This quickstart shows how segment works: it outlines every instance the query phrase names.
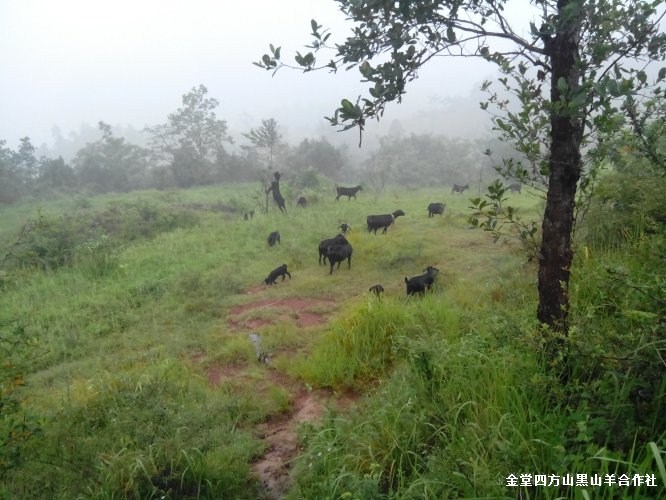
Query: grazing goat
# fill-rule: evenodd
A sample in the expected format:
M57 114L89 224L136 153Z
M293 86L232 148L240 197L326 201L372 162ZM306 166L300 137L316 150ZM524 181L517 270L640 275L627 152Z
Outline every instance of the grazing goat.
M522 185L519 183L513 183L508 186L508 187L511 191L512 192L516 192L520 194L521 193Z
M416 294L424 294L426 290L429 290L434 282L435 278L439 271L438 269L432 266L428 266L425 270L425 274L409 278L405 277L406 289L408 296Z
M336 200L337 202L341 196L348 196L348 202L352 196L356 199L356 193L362 189L361 185L349 188L347 187L342 187L336 186L337 195Z
M332 274L334 266L337 262L339 270L340 263L347 259L348 261L348 269L351 269L351 260L353 249L347 240L341 234L333 240L333 243L328 246L326 250L326 259L327 257L330 265L330 274Z
M351 230L351 226L345 223L342 223L339 227L339 228L343 234L346 234L348 230L349 231Z
M369 292L374 293L377 297L381 297L381 295L384 291L384 287L380 284L376 284L369 288Z
M329 239L325 239L320 242L318 247L319 257L319 265L323 264L322 263L322 258L324 264L326 264L328 248L333 245L341 245L348 244L348 242L342 234L338 234L336 237Z
M435 203L430 203L428 206L429 218L434 217L435 214L443 215L445 208L446 204L439 202L433 202Z
M273 270L264 281L267 285L271 285L276 284L276 279L282 275L282 281L285 281L285 276L289 276L290 280L292 275L288 272L286 263L282 265Z
M276 243L280 244L280 234L278 231L274 231L269 234L267 242L270 247L274 246Z
M251 211L244 214L244 220L248 220L253 218L255 212L253 211L255 210L251 210Z
M374 234L376 234L378 228L383 228L382 234L386 233L389 226L393 224L396 218L400 216L404 216L406 214L401 210L397 210L391 214L375 215L371 215L367 217L367 224L368 232L374 231Z
M454 184L452 189L451 194L456 193L460 193L462 194L465 190L469 189L469 184L463 185L465 186L461 185Z
M302 197L299 197L296 205L299 207L305 208L307 204L307 201L305 197L301 196Z

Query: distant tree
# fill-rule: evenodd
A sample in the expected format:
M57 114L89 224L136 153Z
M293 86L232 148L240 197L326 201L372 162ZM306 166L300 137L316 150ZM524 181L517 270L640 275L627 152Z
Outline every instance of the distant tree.
M353 102L345 98L329 120L332 125L363 130L367 118L381 117L388 102L400 101L408 83L416 78L421 67L441 56L478 56L496 64L505 75L499 82L514 89L523 108L516 112L505 109L505 116L494 122L525 153L530 153L535 141L528 139L531 132L548 139L543 144L546 152L538 170L549 178L539 257L537 319L559 338L549 343L546 350L551 361L567 361L562 338L567 336L569 307L568 287L573 256L572 237L577 190L583 167L581 159L583 148L590 145L588 131L604 129L617 115L616 103L621 99L638 98L650 85L642 61L663 60L666 54L666 34L659 32L661 0L611 0L604 2L593 0L536 0L531 3L536 18L525 35L506 17L505 1L485 0L461 0L366 2L338 0L341 10L353 24L353 35L333 46L327 43L330 36L314 19L311 23L314 53L296 54L297 67L307 72L319 68L358 68L364 81L370 82L369 97ZM264 54L258 65L270 71L286 66L280 59L280 48L271 46L271 54ZM333 59L318 67L315 52L328 48L334 52ZM656 79L661 82L666 75L663 68ZM629 59L639 64L625 64Z
M20 196L20 191L22 182L14 166L13 153L11 149L6 147L6 141L0 139L0 203L7 204L17 201Z
M332 145L325 139L306 139L290 151L288 157L288 164L297 174L311 168L317 173L324 175L332 179L337 179L339 172L347 165L347 158L342 150Z
M125 139L114 136L109 124L100 121L98 125L103 137L97 141L88 144L78 151L73 161L74 170L81 185L86 186L97 192L106 192L110 191L123 192L143 187L148 163L148 152L138 146L126 143Z
M36 150L28 137L20 138L19 148L16 152L5 146L7 141L0 141L0 203L13 203L31 192L34 187L34 180L37 173L38 161L34 154Z
M150 147L159 165L166 165L170 168L176 184L180 187L185 187L212 182L216 178L215 169L221 167L217 161L224 142L233 143L232 139L227 133L227 122L217 118L215 110L219 105L219 101L209 97L207 88L202 84L182 96L183 107L168 115L168 123L147 128L146 131L151 135Z
M39 173L36 182L37 189L42 192L46 190L68 191L73 190L77 187L77 182L76 175L72 167L65 163L64 159L60 157L53 159L42 157L39 163Z
M385 158L380 159L378 153L374 153L368 158L361 163L361 169L366 178L376 195L378 195L382 193L393 175L395 167L390 161L387 163Z
M20 139L19 147L14 159L15 167L20 173L26 188L37 175L38 167L38 161L35 155L36 149L32 144L29 137L24 137Z
M453 183L467 183L477 179L482 155L474 142L468 140L438 136L412 134L404 137L388 136L380 138L380 146L364 164L365 172L371 184L381 191L386 182L418 186L429 185L449 185Z
M277 122L273 117L266 120L262 120L261 126L257 129L252 129L247 133L242 134L251 142L250 148L259 153L265 153L266 169L273 170L275 166L274 162L277 151L282 145L282 137L279 131L279 127Z

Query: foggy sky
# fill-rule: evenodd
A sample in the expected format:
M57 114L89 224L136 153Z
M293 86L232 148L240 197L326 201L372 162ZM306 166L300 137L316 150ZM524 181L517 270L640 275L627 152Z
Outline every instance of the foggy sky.
M282 69L275 77L253 65L272 43L282 46L283 60L310 42L310 18L332 29L334 38L340 40L350 32L333 0L263 0L247 2L232 0L117 0L109 3L96 0L0 0L0 59L3 69L0 81L0 138L15 148L20 137L29 136L33 144L52 143L51 127L58 125L65 136L85 122L94 126L101 120L111 124L138 128L167 122L167 114L181 106L181 96L202 83L209 89L209 96L219 100L218 117L226 120L236 140L239 133L259 125L261 119L273 117L282 125L287 140L294 141L306 136L318 136L330 129L322 116L330 116L343 97L354 99L365 92L357 70L332 75L324 71L306 74ZM446 100L468 95L495 72L493 67L481 60L440 58L420 71L420 79L410 85L402 105L392 104L383 118L385 131L392 120L419 116ZM381 130L369 123L368 134Z

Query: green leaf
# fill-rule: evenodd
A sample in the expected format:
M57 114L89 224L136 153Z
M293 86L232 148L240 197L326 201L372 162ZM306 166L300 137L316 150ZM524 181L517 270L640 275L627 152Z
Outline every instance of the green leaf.
M455 43L456 41L456 36L455 32L451 26L450 25L447 29L447 39L449 42L450 43Z
M666 77L666 67L663 67L659 70L658 75L658 79L660 80L664 80Z
M645 84L647 80L647 76L645 72L646 71L639 71L637 75L638 80L643 84Z
M560 94L564 94L568 91L569 87L567 82L565 78L564 77L560 77L557 82L557 87L560 93Z
M498 119L494 120L498 127L507 132L511 130L511 127L502 120L498 118Z
M354 106L350 101L346 99L342 99L341 102L341 106L344 111L349 112L353 112Z
M538 37L540 34L538 29L534 23L532 22L530 22L530 30L532 35L536 37Z
M315 19L312 19L311 22L311 26L313 34L316 34L318 29L318 25Z

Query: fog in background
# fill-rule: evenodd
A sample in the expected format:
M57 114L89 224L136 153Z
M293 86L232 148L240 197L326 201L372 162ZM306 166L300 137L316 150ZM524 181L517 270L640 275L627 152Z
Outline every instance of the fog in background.
M207 86L209 96L220 100L217 117L226 120L236 144L243 143L242 133L259 125L262 119L276 118L286 141L293 144L306 137L325 137L334 144L348 143L356 149L358 132L337 133L322 117L331 115L342 98L354 99L366 91L357 70L341 71L336 75L323 71L306 74L282 69L275 76L251 64L267 52L269 42L282 47L283 60L292 60L292 54L310 42L310 19L315 19L333 32L332 39L341 40L349 34L349 25L332 0L302 0L237 2L229 0L118 0L112 3L89 0L24 0L0 2L0 59L3 65L3 77L0 81L0 138L10 147L16 147L21 137L29 137L34 145L55 155L67 153L53 149L56 136L94 140L100 135L96 124L103 120L131 142L141 143L141 129L167 121L167 114L182 106L181 96L200 84ZM369 122L364 139L365 151L377 145L377 138L388 133L415 134L429 133L471 138L489 134L489 116L478 108L480 82L495 75L494 66L477 59L440 58L423 69L418 80L411 83L402 104L391 104L381 122Z

